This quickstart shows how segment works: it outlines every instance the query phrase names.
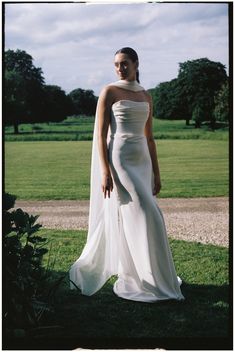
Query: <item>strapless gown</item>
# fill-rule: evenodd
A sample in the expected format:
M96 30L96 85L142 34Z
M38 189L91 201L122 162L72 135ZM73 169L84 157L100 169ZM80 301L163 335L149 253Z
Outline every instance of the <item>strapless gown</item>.
M117 256L117 268L103 279L102 283L98 277L104 274L96 268L104 266L104 258L96 259L95 252L105 252L105 246L102 239L102 226L94 230L100 240L92 239L88 242L81 257L72 267L70 271L70 277L85 294L94 294L111 274L117 274L118 278L113 287L114 293L121 298L137 301L150 302L172 299L180 300L184 299L180 289L181 279L177 277L167 236L163 215L157 203L156 197L152 193L153 188L152 179L152 165L144 130L149 112L149 102L139 102L128 100L120 100L112 105L112 110L110 128L110 136L108 144L109 161L114 183L114 189L111 196L115 196L117 201L118 225L116 232L116 238L112 239L112 250ZM109 220L112 224L112 213ZM90 281L90 286L87 290L88 285L87 281ZM110 231L106 236L112 236ZM94 287L90 288L94 282Z
M118 240L118 245L120 256L118 278L114 286L114 291L118 296L139 301L150 301L170 299L183 299L180 287L181 280L177 276L175 270L167 236L163 215L152 192L153 188L152 179L152 165L144 130L149 111L149 102L136 102L128 100L120 100L112 105L111 130L111 136L109 144L109 159L115 185L114 192L116 192L119 205L119 214L120 236Z

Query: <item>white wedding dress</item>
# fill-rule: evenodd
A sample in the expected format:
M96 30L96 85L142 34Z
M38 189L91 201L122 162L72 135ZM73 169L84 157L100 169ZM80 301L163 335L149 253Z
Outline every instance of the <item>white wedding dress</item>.
M71 289L79 288L84 295L91 295L98 291L112 275L119 275L113 289L116 295L123 298L136 301L149 302L172 299L181 300L185 299L180 290L181 279L177 277L168 241L163 215L152 192L152 166L146 138L144 134L144 128L149 114L149 104L145 102L138 102L130 100L120 100L112 105L112 110L110 128L108 139L108 148L110 168L113 176L114 186L110 199L104 199L101 190L101 172L97 154L97 118L94 134L92 157L91 191L88 238L81 256L70 268ZM135 82L125 82L119 81L112 84L136 91L144 89Z

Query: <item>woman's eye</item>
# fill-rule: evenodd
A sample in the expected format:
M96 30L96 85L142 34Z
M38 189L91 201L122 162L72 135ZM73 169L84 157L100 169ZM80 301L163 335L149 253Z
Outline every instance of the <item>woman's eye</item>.
M116 63L114 64L115 68L119 69L117 68L121 67L125 69L129 68L128 67L128 63L122 63L118 64L120 63Z

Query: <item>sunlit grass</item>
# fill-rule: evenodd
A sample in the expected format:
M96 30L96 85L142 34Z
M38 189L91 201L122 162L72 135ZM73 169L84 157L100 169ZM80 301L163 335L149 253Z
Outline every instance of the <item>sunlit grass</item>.
M89 199L91 147L92 141L68 142L10 142L5 144L5 179L6 191L17 196L17 199ZM162 189L158 197L195 197L224 196L228 195L228 141L200 140L158 140L157 146L162 182Z

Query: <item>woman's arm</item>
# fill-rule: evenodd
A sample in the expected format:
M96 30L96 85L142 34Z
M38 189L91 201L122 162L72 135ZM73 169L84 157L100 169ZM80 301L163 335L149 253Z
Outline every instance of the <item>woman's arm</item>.
M145 135L147 140L150 156L152 161L152 165L154 176L154 187L153 194L155 195L159 193L161 188L161 182L159 166L158 162L156 145L154 139L152 131L152 118L153 107L151 95L147 94L150 106L150 110L148 119L145 126Z
M110 193L113 189L113 183L109 166L108 154L107 141L107 135L110 122L111 109L112 103L112 99L110 90L108 88L104 88L100 95L98 102L98 142L99 154L101 162L102 172L102 189L105 199L107 194L110 198Z

